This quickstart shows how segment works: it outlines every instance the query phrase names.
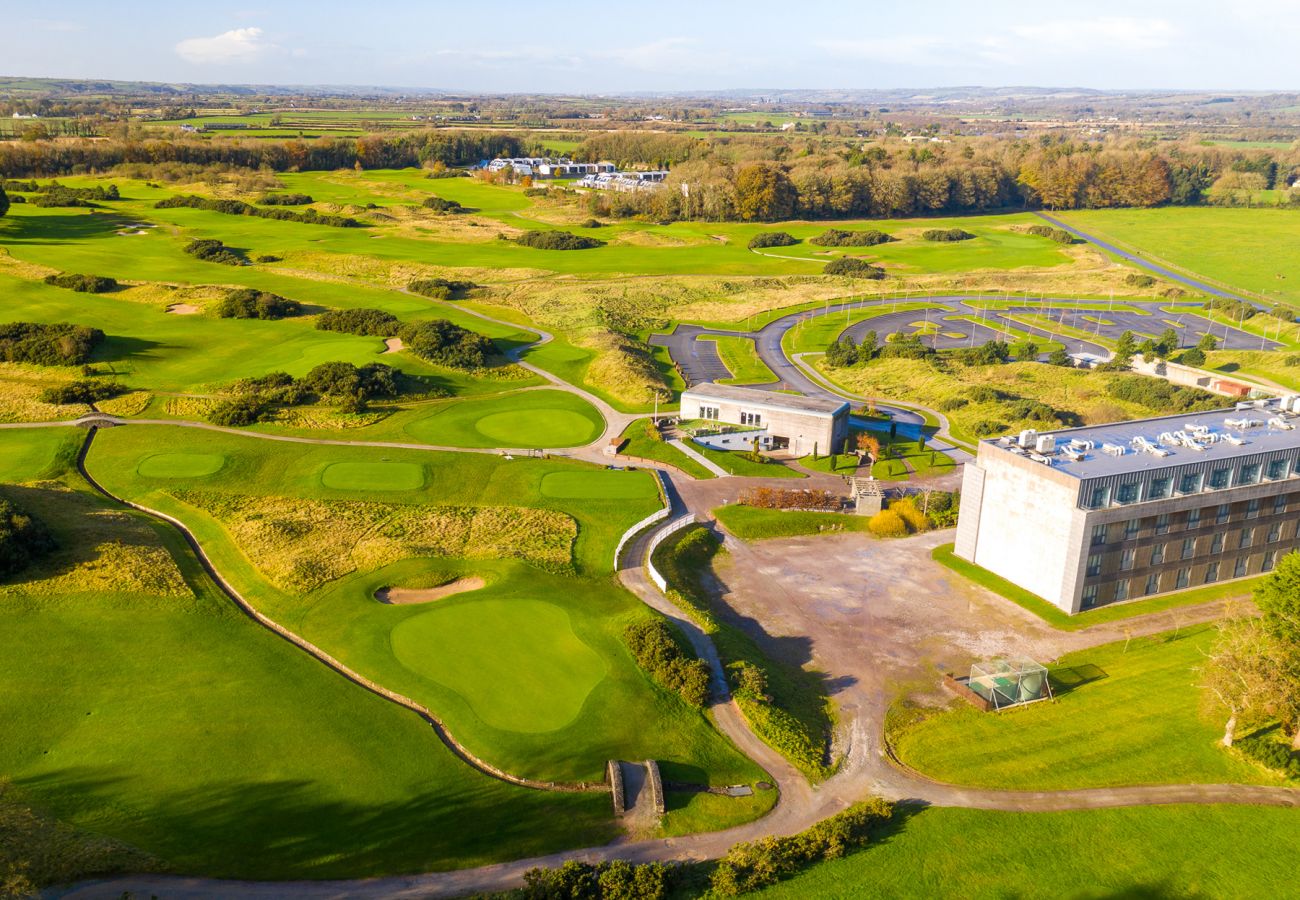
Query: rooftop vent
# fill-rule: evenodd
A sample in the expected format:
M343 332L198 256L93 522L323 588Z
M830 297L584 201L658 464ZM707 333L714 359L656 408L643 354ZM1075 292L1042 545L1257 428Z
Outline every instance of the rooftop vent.
M1108 455L1117 457L1125 455L1127 451L1126 448L1121 445L1107 442L1102 445L1102 452Z
M1294 426L1281 417L1276 417L1269 419L1268 424L1271 427L1281 430L1292 430Z

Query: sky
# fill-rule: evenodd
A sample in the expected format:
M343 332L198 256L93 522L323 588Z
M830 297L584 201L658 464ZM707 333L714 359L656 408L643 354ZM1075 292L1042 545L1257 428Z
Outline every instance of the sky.
M392 86L474 92L613 93L753 89L915 88L963 85L1143 89L1300 90L1300 0L1143 2L1035 3L1000 0L835 0L722 0L552 3L509 0L475 3L434 0L275 0L230 0L230 4L120 0L4 0L7 40L0 75L209 83Z

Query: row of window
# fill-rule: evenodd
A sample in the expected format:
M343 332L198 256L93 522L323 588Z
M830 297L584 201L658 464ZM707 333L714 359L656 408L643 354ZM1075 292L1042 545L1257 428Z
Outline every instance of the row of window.
M1118 602L1136 597L1189 588L1192 583L1192 568L1188 566L1176 569L1150 573L1145 578L1121 579L1115 582L1106 602ZM1231 563L1231 578L1241 578L1251 574L1267 573L1274 569L1277 559L1277 550L1268 550L1260 558L1259 569L1251 572L1250 556L1240 556ZM1200 579L1200 584L1211 584L1220 580L1227 569L1226 561L1215 560L1208 563ZM1082 596L1082 607L1086 609L1097 605L1101 597L1100 584L1090 584L1085 586Z
M761 416L759 413L743 412L740 413L740 425L759 426L761 423Z
M1142 550L1143 555L1149 554L1148 565L1153 566L1161 565L1171 558L1186 560L1198 555L1197 548L1199 544L1203 553L1214 555L1223 553L1228 540L1228 532L1217 532L1205 538L1188 537L1179 542L1158 543ZM1257 535L1257 528L1248 526L1232 533L1234 549L1247 549L1254 545ZM1139 554L1138 548L1129 547L1121 550L1119 556L1119 571L1126 571L1134 568ZM1266 543L1275 543L1282 539L1286 530L1286 522L1274 522L1263 535ZM1092 553L1088 558L1085 572L1089 576L1100 575L1104 553ZM1293 536L1300 536L1293 532Z
M699 418L706 420L718 420L719 416L719 408L714 406L707 406L701 405L699 409Z
M1206 472L1189 472L1175 478L1174 474L1158 475L1147 481L1137 480L1120 484L1112 489L1111 485L1095 486L1086 498L1086 508L1097 509L1115 505L1126 505L1139 502L1166 499L1174 495L1191 495L1207 490L1218 490L1256 484L1262 480L1277 481L1299 474L1300 470L1293 469L1291 459L1283 458L1270 460L1266 463L1256 462L1246 463L1235 468L1229 464Z
M1177 524L1171 514L1165 513L1148 520L1155 535L1168 534L1175 523L1185 530L1194 530L1211 524L1221 526L1230 520L1232 513L1232 504L1225 503L1217 506L1193 509L1179 515ZM1099 524L1093 526L1090 539L1091 547L1121 540L1131 540L1138 537L1144 520L1135 518L1121 523ZM1270 499L1252 498L1239 506L1243 520L1258 518L1265 509L1273 515L1280 515L1286 512L1291 499L1290 495L1278 495Z

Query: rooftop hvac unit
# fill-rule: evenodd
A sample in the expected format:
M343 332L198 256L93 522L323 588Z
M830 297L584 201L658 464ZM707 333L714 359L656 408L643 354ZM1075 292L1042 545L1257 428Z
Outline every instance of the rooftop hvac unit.
M1300 413L1300 396L1295 397L1290 406L1290 410L1293 412Z
M1066 457L1071 461L1076 462L1081 462L1085 460L1085 454L1073 448L1066 448L1063 452Z
M1035 448L1037 452L1044 454L1051 454L1055 452L1056 446L1056 438L1052 435L1039 435L1036 441Z
M1275 417L1268 420L1268 426L1282 430L1292 430L1294 426L1290 423L1280 417Z
M1052 458L1035 451L1029 451L1029 458L1036 462L1044 464L1049 466L1052 465Z
M1024 448L1028 448L1034 445L1037 434L1036 430L1032 429L1025 429L1020 432L1018 442L1020 447Z
M1183 429L1199 437L1209 434L1209 426L1201 423L1185 423Z
M1075 438L1070 440L1070 446L1075 449L1081 451L1087 451L1095 448L1095 442L1088 440L1077 438Z
M1250 401L1239 401L1235 403L1235 409L1239 411L1253 408L1254 404Z
M1244 429L1249 427L1247 419L1241 418L1224 418L1224 425L1229 428Z
M1125 455L1127 449L1121 445L1107 442L1103 444L1102 449L1103 453L1116 457Z
M1231 434L1224 434L1224 440L1234 445L1239 446L1243 445L1245 443L1244 439L1239 436Z
M1157 439L1158 443L1165 445L1174 445L1179 443L1179 439L1173 434L1169 432L1162 432Z

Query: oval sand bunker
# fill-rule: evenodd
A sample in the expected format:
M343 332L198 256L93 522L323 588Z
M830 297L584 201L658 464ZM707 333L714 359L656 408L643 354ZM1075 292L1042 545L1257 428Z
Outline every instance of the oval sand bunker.
M387 604L402 605L428 603L457 594L480 589L486 585L484 579L478 576L461 577L441 586L420 589L393 587L384 587L375 592L375 599Z

